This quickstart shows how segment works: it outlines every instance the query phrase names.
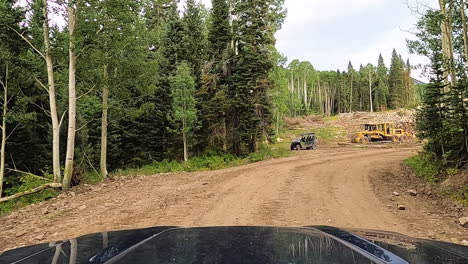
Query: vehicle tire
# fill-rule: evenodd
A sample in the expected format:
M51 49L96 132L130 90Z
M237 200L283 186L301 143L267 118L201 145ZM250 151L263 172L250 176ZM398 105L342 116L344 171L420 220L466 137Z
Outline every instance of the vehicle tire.
M362 144L366 144L370 143L370 138L366 136L361 138L361 142Z
M317 149L317 145L318 144L314 143L311 148L312 150L316 150Z
M399 137L395 135L393 137L392 135L392 139L391 137L393 143L399 142Z
M301 145L299 144L298 143L295 147L296 152L297 151L300 151L301 149Z
M292 144L291 143L290 150L293 151L295 150L295 146Z
M401 137L400 135L399 141L402 143L404 143L408 141L408 137L404 135L402 135Z

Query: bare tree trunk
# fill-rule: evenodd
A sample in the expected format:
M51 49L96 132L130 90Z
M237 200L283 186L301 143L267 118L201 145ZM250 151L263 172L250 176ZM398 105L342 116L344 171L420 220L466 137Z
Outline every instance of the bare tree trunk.
M307 85L306 78L306 74L304 73L303 87L304 91L304 98L303 98L306 111L306 114L309 114L308 96Z
M56 100L56 94L54 77L53 62L51 52L50 40L49 35L49 30L48 7L47 0L43 0L43 11L44 15L43 32L45 51L44 55L46 63L47 68L48 84L48 89L50 109L51 120L52 126L52 146L53 166L54 182L59 183L61 180L60 151L60 125L58 115Z
M369 92L370 104L370 108L371 112L374 112L373 106L372 89L372 73L373 72L369 71Z
M351 71L351 80L350 95L350 105L349 112L352 113L353 97L353 75Z
M450 82L451 86L454 86L456 81L456 75L455 70L453 50L452 33L452 29L450 17L446 7L447 1L445 0L439 0L440 7L443 18L441 25L442 37L442 47L444 55L444 59L447 73L450 74ZM445 92L449 91L448 87L444 88Z
M68 19L69 41L69 85L68 89L69 93L69 112L68 127L67 146L65 166L64 176L63 183L63 189L67 190L70 188L73 171L74 161L75 144L76 124L76 74L75 76L76 68L75 39L76 22L76 9L71 0L68 5Z
M187 137L186 126L186 122L184 118L183 123L183 144L184 158L184 162L187 163L188 159L188 150Z
M466 4L464 0L461 0L460 7L461 16L463 27L463 32L464 46L464 50L466 63L468 63L468 24L465 11L465 6Z
M102 104L102 108L101 131L101 143L100 164L100 168L101 176L104 180L108 175L107 166L107 142L108 120L108 106L109 90L108 65L106 64L103 69L104 83L103 87Z
M226 152L227 152L227 132L226 119L224 116L223 121L223 135L222 133L223 140L222 138L223 142L223 151Z
M3 112L1 129L2 131L2 135L0 157L0 198L2 197L5 166L5 149L7 137L6 135L7 131L6 122L7 117L6 117L8 109L8 76L9 78L8 64L6 68L5 82L1 83L3 87L4 93Z

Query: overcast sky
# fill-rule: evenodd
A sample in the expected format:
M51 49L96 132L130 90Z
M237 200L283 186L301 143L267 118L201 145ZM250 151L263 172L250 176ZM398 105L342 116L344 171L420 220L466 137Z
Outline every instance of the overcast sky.
M288 15L282 28L277 34L277 47L279 51L288 57L289 61L296 59L310 61L317 70L346 70L350 59L356 69L362 64L372 63L376 66L379 53L383 55L388 68L391 54L394 47L405 59L409 57L412 64L425 63L427 59L414 55L409 55L406 45L406 38L413 38L411 34L404 32L413 30L417 18L408 8L405 0L285 0L285 5L288 10ZM436 7L437 0L423 0L429 5ZM201 0L209 7L211 0ZM408 0L413 5L416 0ZM419 73L415 73L413 77L419 77Z

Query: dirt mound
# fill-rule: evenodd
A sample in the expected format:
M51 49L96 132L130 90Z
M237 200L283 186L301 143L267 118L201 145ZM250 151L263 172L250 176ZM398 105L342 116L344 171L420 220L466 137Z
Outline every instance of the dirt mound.
M399 128L405 129L407 133L415 134L415 125L416 111L414 110L400 109L402 110L368 113L370 112L362 112L344 113L339 115L339 119L342 124L347 127L355 131L359 130L359 125L366 123L378 123L391 122L395 123L396 127Z
M371 182L377 194L383 203L387 203L390 208L396 208L397 205L403 204L412 210L418 208L419 213L412 213L400 214L402 218L409 222L415 223L425 221L427 236L432 239L443 237L444 240L456 243L466 239L466 229L459 224L458 219L468 215L468 207L453 200L445 194L446 188L426 183L421 179L416 176L413 172L404 165L396 163L392 166L385 170L378 168L372 173ZM441 225L441 221L446 222Z
M462 186L468 186L468 168L460 172L452 175L450 175L443 181L441 185L444 187L450 188L454 187L455 188Z
M330 142L341 141L349 142L361 128L361 124L372 123L378 123L391 122L395 123L396 128L402 128L409 134L415 136L415 125L416 111L414 110L401 109L392 111L369 113L371 112L363 112L343 113L336 116L326 117L315 115L290 118L285 118L286 125L289 130L305 132L318 132L318 136L322 139L322 142Z

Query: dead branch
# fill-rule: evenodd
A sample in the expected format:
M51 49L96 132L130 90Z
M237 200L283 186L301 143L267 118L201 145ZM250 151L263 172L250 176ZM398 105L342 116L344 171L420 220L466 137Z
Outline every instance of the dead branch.
M64 120L64 118L68 110L65 110L61 117L60 121L59 122L58 128L60 128Z
M96 86L97 85L94 85L90 88L92 89L90 89L85 93L77 97L77 100L81 99L82 97L87 95L93 91Z
M62 184L58 183L48 183L27 191L18 193L15 194L7 197L1 198L0 199L0 203L3 202L4 202L18 198L35 193L36 193L48 188L61 188L62 186Z
M7 141L13 134L20 125L19 122L15 127L9 134L6 138Z
M46 59L45 55L40 51L25 37L23 36L25 35L21 34L16 30L12 27L8 25L6 26L11 29L13 31L19 36L26 42L44 59Z
M36 81L40 84L41 87L47 91L47 93L49 93L49 89L36 77L34 77Z
M43 180L50 181L50 179L36 175L29 172L19 170L15 169L7 169L11 172L16 172L26 175L32 176L39 179Z

